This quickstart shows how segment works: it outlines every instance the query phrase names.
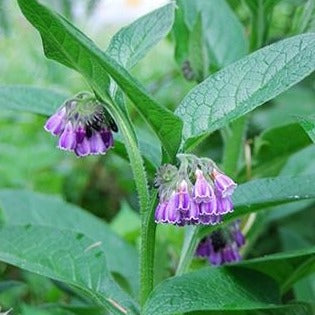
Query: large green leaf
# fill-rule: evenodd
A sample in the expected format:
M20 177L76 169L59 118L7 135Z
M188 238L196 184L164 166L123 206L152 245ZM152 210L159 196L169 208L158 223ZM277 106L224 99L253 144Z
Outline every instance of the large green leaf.
M144 307L144 314L149 315L172 314L202 310L243 310L254 309L273 306L279 302L279 296L278 287L272 279L258 272L255 272L241 268L211 268L209 267L181 276L168 279L163 282L154 289Z
M57 91L50 89L35 87L24 85L10 85L6 86L0 86L0 105L1 109L9 109L22 111L45 115L49 115L53 114L56 109L64 103L64 102L69 96L68 94Z
M311 73L315 67L315 34L303 34L276 43L261 49L230 65L211 76L193 89L183 100L180 104L176 112L184 120L184 126L183 135L185 139L197 137L203 134L207 134L224 126L233 120L247 113L281 93ZM186 145L192 145L193 139Z
M56 228L33 226L30 224L23 226L11 226L0 228L0 260L24 269L71 285L80 290L88 296L98 305L105 307L114 314L123 314L126 309L131 313L135 313L137 307L134 303L118 286L113 280L109 272L106 267L106 262L104 252L97 246L95 246L95 241L80 233L56 229Z
M48 227L55 227L62 230L68 230L84 234L95 242L100 242L99 249L105 254L109 270L112 272L120 274L127 279L134 292L138 292L138 260L136 250L126 243L110 229L108 225L87 212L73 205L67 203L58 198L42 194L16 190L0 190L0 210L2 220L6 226L24 226L29 224L37 226ZM128 264L125 263L127 258Z
M124 68L116 61L107 54L103 52L87 37L61 16L45 7L34 0L18 0L19 5L23 13L30 22L37 28L41 35L46 56L80 72L86 79L99 96L111 103L113 102L109 87L110 83L109 75L113 78L122 90L132 101L139 112L152 128L160 139L169 157L173 158L178 148L181 138L181 132L182 124L181 120L170 111L160 105L149 96L141 84Z
M106 51L108 54L120 64L127 68L133 67L148 51L153 46L163 38L165 37L170 30L173 24L175 6L172 4L168 4L151 12L148 14L138 19L131 24L123 28L114 35Z
M287 252L275 254L251 260L241 262L240 265L246 267L262 272L266 274L276 280L280 287L283 292L286 292L295 282L311 273L315 272L315 246L310 248L304 249L296 251Z

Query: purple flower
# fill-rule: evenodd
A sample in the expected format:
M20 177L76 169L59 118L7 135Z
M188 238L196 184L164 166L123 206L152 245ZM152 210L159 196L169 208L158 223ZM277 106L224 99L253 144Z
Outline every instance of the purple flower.
M213 199L215 198L214 191L210 184L207 181L204 176L202 171L198 169L197 169L195 175L196 173L196 181L195 183L193 192L194 200L198 203L204 202L205 203L209 202Z
M225 213L233 212L233 205L232 201L230 197L226 197L224 198L220 196L217 196L217 203L216 212L214 212L218 215L227 214Z
M232 195L237 185L236 184L231 178L226 175L219 172L214 169L212 173L212 174L214 178L214 184L216 189L221 195L224 198Z
M184 179L180 184L179 190L175 195L175 208L178 210L183 211L185 212L189 210L190 206L190 196L188 192L188 186L186 181Z
M45 130L56 136L59 136L58 147L63 150L72 151L79 157L90 155L105 154L109 148L113 147L113 137L112 132L113 120L106 111L103 104L99 103L93 96L88 93L80 93L75 98L68 101L53 115L49 118L44 126ZM115 130L117 131L116 126L115 124Z
M66 122L66 111L65 107L64 107L59 110L53 115L48 119L44 127L46 131L51 133L53 135L59 135L64 129Z
M243 235L239 229L239 223L237 222L232 224L226 228L220 229L213 232L208 236L201 241L196 251L196 256L203 257L207 257L209 261L212 265L221 265L227 263L237 262L237 261L241 260L241 256L239 252L239 248L244 245L245 239ZM241 243L239 242L241 239Z
M163 203L159 203L156 209L155 214L155 222L158 223L166 223L167 221L166 212L167 204L168 206L167 202L161 202Z
M73 151L76 146L76 136L75 131L73 127L71 122L69 121L66 125L59 139L58 147L63 150Z

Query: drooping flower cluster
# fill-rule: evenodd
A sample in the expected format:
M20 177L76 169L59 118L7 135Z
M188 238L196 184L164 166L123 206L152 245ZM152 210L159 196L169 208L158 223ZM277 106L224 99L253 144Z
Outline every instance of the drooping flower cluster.
M103 104L96 100L96 98L89 93L83 92L77 95L72 99L65 102L47 121L44 127L51 134L59 137L58 148L64 150L74 152L78 157L90 155L105 154L113 145L113 138L112 131L117 131L117 126L111 117L105 109Z
M220 265L228 263L235 262L241 260L241 256L239 250L245 243L245 238L240 229L238 220L226 228L217 230L213 232L207 237L200 242L196 251L196 256L200 257L207 258L212 265Z
M180 154L179 158L181 162L179 169L172 165L168 164L161 167L157 174L156 183L159 189L159 203L155 212L155 221L158 223L164 223L175 224L181 226L192 224L202 224L207 225L220 223L224 214L234 211L231 196L236 186L232 179L222 173L211 159L199 158L193 155L188 155Z

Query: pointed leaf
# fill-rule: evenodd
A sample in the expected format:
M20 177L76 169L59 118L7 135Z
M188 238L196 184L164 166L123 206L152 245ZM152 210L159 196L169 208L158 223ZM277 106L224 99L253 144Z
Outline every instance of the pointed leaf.
M211 76L193 89L183 100L180 104L176 112L184 120L184 126L183 135L185 139L193 138L208 133L212 132L226 125L231 121L249 112L288 89L291 86L300 81L312 72L315 68L315 34L304 34L283 40L259 50L232 64ZM192 145L194 139L190 139L189 145Z

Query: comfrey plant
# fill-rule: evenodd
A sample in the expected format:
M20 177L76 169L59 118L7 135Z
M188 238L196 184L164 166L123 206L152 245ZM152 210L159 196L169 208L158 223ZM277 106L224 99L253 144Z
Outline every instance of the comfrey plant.
M205 225L221 223L223 215L233 211L233 204L231 198L236 185L231 178L222 173L211 159L205 158L199 158L193 155L178 154L180 161L179 168L169 164L162 166L159 170L156 177L156 185L159 190L159 202L155 212L155 223L167 223L181 226L202 224Z
M78 94L73 98L65 102L47 121L44 128L53 135L59 137L58 148L64 150L73 152L79 157L91 155L105 154L113 145L113 138L112 131L117 131L117 127L113 120L105 108L103 104L98 101L91 93L83 92Z
M45 129L58 138L58 147L82 157L104 154L114 145L113 133L119 129L120 135L115 140L116 151L132 171L132 179L138 199L133 205L140 221L135 247L114 232L109 224L65 202L31 192L1 192L0 260L64 283L69 301L81 300L87 313L166 315L202 312L217 313L281 313L304 314L304 306L290 300L296 288L292 289L293 283L314 270L314 249L239 262L240 250L245 240L237 219L241 219L248 246L241 251L245 259L260 230L271 220L254 212L293 201L315 198L313 175L296 176L296 171L273 178L264 178L282 173L291 153L310 145L313 134L308 124L305 130L297 123L271 129L257 136L259 141L253 145L248 132L248 113L272 99L309 75L315 68L315 35L310 33L294 36L267 46L274 38L267 39L269 23L275 1L235 1L233 7L248 4L245 29L227 1L179 0L168 4L137 20L114 35L106 50L102 49L62 16L36 0L17 0L23 14L40 33L46 56L81 74L92 93L80 93L72 98L56 91L17 87L13 89L14 97L8 97L10 88L0 89L5 96L2 106L21 97L12 108L32 109L40 114L52 115L45 124ZM172 90L176 90L177 96L160 105L130 70L146 53L172 30L168 47L173 45L177 67L172 68ZM192 261L196 255L208 258L212 266L197 270ZM179 240L181 249L169 250L158 237L167 236L167 245ZM280 146L291 135L299 135L297 143ZM193 82L181 90L183 75ZM155 260L156 242L164 253ZM163 83L159 91L168 96L169 92ZM129 220L124 218L120 228L129 227ZM144 129L156 141L146 141ZM208 158L221 154L217 164ZM70 309L79 312L77 303L71 303ZM175 112L165 105L177 103ZM234 261L238 266L220 266ZM155 189L151 184L156 173ZM63 104L55 113L56 104ZM219 140L217 145L209 135ZM166 280L165 269L171 277ZM164 272L155 272L162 266ZM160 66L151 62L150 67Z

